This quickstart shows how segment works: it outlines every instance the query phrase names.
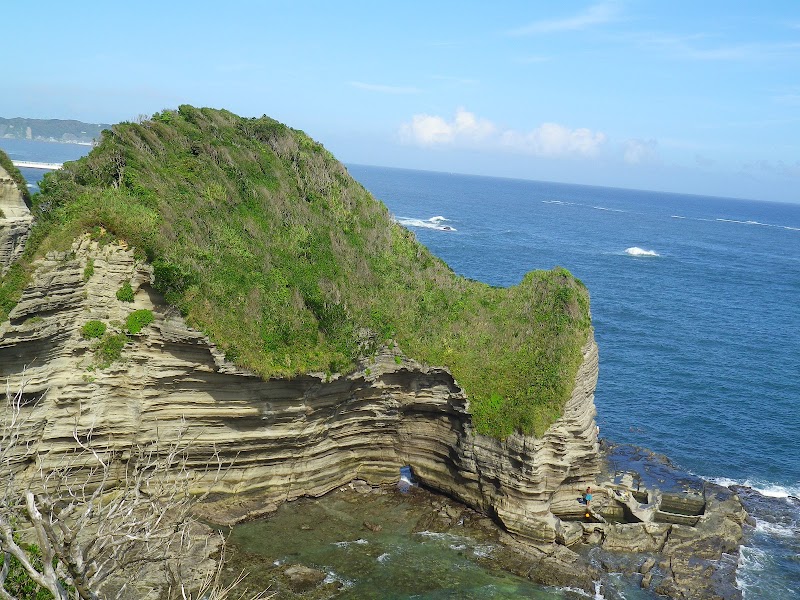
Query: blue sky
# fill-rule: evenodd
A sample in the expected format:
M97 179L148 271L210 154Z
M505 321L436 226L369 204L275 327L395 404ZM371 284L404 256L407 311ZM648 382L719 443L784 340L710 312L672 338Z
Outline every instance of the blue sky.
M29 9L17 2L4 7L0 50L5 57L0 94L0 117L74 118L91 122L118 122L184 103L225 108L246 116L266 114L309 133L346 162L680 192L800 202L800 2L677 1L537 2L324 2L60 2L42 0Z

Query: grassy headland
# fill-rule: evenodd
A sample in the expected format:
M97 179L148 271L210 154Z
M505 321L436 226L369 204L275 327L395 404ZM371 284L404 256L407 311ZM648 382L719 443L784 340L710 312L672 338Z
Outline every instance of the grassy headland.
M393 222L385 206L373 198L326 149L302 133L267 117L249 120L224 111L181 106L177 111L165 111L142 123L122 123L105 132L99 145L88 156L46 176L33 202L37 222L21 262L0 281L0 321L5 320L31 269L32 260L51 249L66 249L77 235L101 228L128 242L154 265L155 287L185 315L189 324L206 332L234 362L269 378L311 372L346 372L389 340L395 340L405 354L428 364L448 366L469 395L477 431L502 438L517 430L540 435L558 416L571 391L590 327L588 294L584 286L563 269L530 272L518 286L500 289L460 277L416 240L413 234Z

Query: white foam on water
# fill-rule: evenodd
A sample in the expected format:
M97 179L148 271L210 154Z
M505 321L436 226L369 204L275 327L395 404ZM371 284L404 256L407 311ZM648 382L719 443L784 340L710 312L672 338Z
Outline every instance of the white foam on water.
M755 482L749 479L743 480L738 480L722 477L702 477L709 481L726 487L737 486L741 486L748 487L760 493L761 495L773 498L779 498L800 497L800 485L792 486L787 486L766 482Z
M390 559L390 554L388 553L383 553L377 558L378 562L382 564L386 562Z
M551 204L570 206L575 205L575 203L568 202L556 200L543 200L542 203Z
M354 544L359 545L364 545L368 544L368 541L362 538L358 538L360 539L350 541L346 541L334 542L337 547L347 547Z
M491 554L495 547L491 545L476 545L472 550L473 554L478 557L482 558L487 557Z
M451 544L449 547L450 549L458 551L467 549L465 544Z
M750 581L754 580L758 580L758 573L763 570L766 557L766 552L759 549L747 546L740 546L739 558L736 571L736 585L742 592L742 597L746 598Z
M594 599L599 598L605 600L604 596L600 595L599 597L586 592L585 590L568 586L552 586L551 590L552 589L567 592L585 597ZM595 582L596 588L597 590L597 584L600 582Z
M342 577L333 571L331 570L326 572L326 576L324 580L323 579L323 584L329 584L337 582L341 584L342 589L347 589L353 587L355 582Z
M661 256L657 252L652 250L648 250L638 247L629 247L624 251L627 255L637 257L657 257Z
M677 215L671 215L671 218L678 219L685 219L688 217Z
M783 537L792 539L800 537L800 532L794 527L757 518L756 523L755 531L775 537Z
M720 222L737 224L758 226L776 228L795 231L800 231L800 228L794 227L775 224L765 223L753 220L738 220L732 219L718 218L714 221Z
M601 592L602 586L600 581L594 581L595 590L595 594L593 598L596 600L605 600L603 595Z
M430 539L439 540L443 540L457 542L461 541L463 539L462 537L447 533L433 532L425 530L426 531L418 532L416 534Z
M432 229L442 231L457 231L456 228L449 225L442 224L450 220L442 216L435 216L428 219L423 219L408 217L395 217L396 222L407 227L414 227Z
M628 211L626 211L619 209L615 209L606 207L598 206L593 206L592 208L596 210L599 210L613 212L624 213Z

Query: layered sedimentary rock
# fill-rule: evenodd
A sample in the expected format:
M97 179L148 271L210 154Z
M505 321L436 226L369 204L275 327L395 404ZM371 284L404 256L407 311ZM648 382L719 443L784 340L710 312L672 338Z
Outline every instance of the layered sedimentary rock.
M24 244L29 234L32 217L23 199L22 194L14 180L10 176L7 171L0 167L0 275L4 274L12 263L21 253L24 248Z
M32 402L33 435L43 462L55 464L74 448L73 430L92 431L93 444L120 451L134 444L168 443L182 431L184 440L191 440L191 461L200 470L216 453L229 468L222 479L209 478L217 491L229 493L221 504L208 506L207 515L227 522L273 508L277 503L306 495L318 496L357 477L376 484L398 480L401 466L410 465L419 480L493 516L510 531L538 541L554 541L562 526L551 508L560 498L575 497L600 471L593 393L597 377L597 348L593 339L587 340L574 391L559 420L540 439L516 434L502 441L473 433L466 396L447 369L422 365L405 357L397 348L386 348L347 376L312 375L267 381L234 368L204 335L187 327L179 313L166 305L151 286L151 269L119 244L101 245L83 236L68 253L51 253L39 263L32 281L6 323L0 326L0 376L18 387L25 369L25 397ZM152 309L156 320L136 335L129 335L120 359L106 368L98 368L97 341L84 339L80 329L89 320L103 321L113 332L136 309ZM127 281L135 291L133 303L119 301L115 292Z

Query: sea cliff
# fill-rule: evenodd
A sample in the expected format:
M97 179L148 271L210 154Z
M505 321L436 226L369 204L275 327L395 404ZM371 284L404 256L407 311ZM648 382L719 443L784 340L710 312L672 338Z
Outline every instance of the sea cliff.
M552 500L572 496L597 479L599 463L593 394L597 376L597 346L592 338L587 339L574 390L561 418L541 438L517 434L501 440L474 433L466 395L447 368L421 365L394 347L384 347L350 374L331 377L321 374L265 380L234 366L202 333L192 330L152 287L152 267L135 259L133 251L120 244L100 245L86 234L67 253L52 252L38 263L31 282L0 331L0 376L18 386L24 369L26 395L38 397L35 442L43 448L44 464L55 465L74 448L72 429L91 427L96 438L106 440L110 449L123 450L134 443L147 444L184 426L193 442L192 459L202 467L216 451L229 468L216 491L238 494L236 500L227 499L216 520L229 523L274 508L278 503L305 495L318 496L358 477L376 484L398 481L401 466L410 466L421 482L496 517L505 528L532 540L550 542L556 539L558 519L550 510ZM125 343L120 361L105 369L97 368L93 341L82 336L82 324L91 320L122 323L133 310L152 310L155 320ZM132 284L133 302L120 301L114 293L127 281ZM94 272L86 279L84 275L90 263Z
M737 498L714 489L701 490L688 516L673 508L684 500L641 489L604 471L595 421L594 393L598 372L598 351L591 329L586 288L563 269L528 274L518 286L502 290L459 278L390 219L386 209L367 194L326 151L303 135L267 119L245 120L225 112L182 107L143 124L117 127L88 158L45 180L33 206L35 236L14 182L3 180L4 221L0 220L0 297L6 318L0 323L0 376L11 389L25 388L26 441L36 457L19 475L62 466L76 450L76 435L89 431L97 449L123 459L136 447L164 448L179 440L191 440L186 452L196 491L214 493L198 509L205 518L223 525L269 513L282 503L305 496L320 496L356 479L373 486L398 482L401 467L409 466L420 483L487 515L513 536L511 545L530 565L525 573L537 582L590 588L598 568L574 551L585 545L620 551L660 554L664 560L641 571L643 585L675 597L713 597L718 587L711 578L723 552L735 552L745 517ZM596 495L590 508L578 500L588 485ZM217 462L224 477L208 471Z

